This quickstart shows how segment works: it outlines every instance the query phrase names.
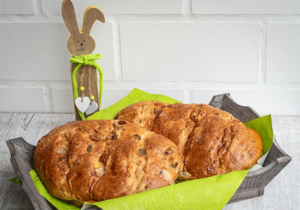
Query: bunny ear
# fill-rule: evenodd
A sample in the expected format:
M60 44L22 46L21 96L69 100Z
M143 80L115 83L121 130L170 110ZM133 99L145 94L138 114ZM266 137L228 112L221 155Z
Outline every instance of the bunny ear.
M79 30L76 18L75 10L73 4L71 0L64 0L62 6L62 13L65 24L71 35L78 34L79 32Z
M89 34L93 25L96 20L98 20L103 23L105 23L105 19L104 15L100 9L98 7L94 6L90 6L90 7L86 9L83 20L83 29L82 31L87 34Z

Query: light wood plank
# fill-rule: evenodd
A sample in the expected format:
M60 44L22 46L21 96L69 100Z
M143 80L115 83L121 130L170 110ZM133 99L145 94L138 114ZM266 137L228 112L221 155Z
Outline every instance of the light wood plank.
M33 145L36 145L39 139L45 135L49 132L54 128L72 121L75 121L75 118L73 114L42 114L38 113L33 117L30 123L30 124L22 136L27 142Z
M27 128L34 114L30 113L0 113L0 156L1 154L0 163L0 209L34 209L30 201L21 186L15 184L8 181L10 178L14 178L15 176L13 169L10 162L10 155L9 150L5 142L6 140L22 136L24 132Z
M2 158L0 158L0 209L33 209L33 207L25 192L20 186L15 184L8 181L11 178L15 177L13 169L10 162L10 157L9 150L5 142L6 140L19 137L22 137L31 144L36 145L39 139L46 134L51 130L56 127L75 120L73 114L45 114L11 113L1 113L0 116L0 153Z

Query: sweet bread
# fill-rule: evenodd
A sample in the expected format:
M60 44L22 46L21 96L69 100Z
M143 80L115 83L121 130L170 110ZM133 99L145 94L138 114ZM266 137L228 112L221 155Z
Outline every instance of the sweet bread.
M205 104L167 104L154 101L136 103L125 108L118 113L115 119L136 123L144 128L166 137L173 141L176 145L184 161L184 165L183 169L180 173L180 179L187 180L201 178L223 174L236 170L245 170L252 167L262 155L262 139L258 132L246 126L229 113Z
M73 122L56 128L51 131L39 141L34 153L34 160L35 168L41 180L50 194L61 199L72 201L79 206L83 205L83 202L95 202L133 194L173 184L182 168L183 164L182 159L175 144L167 138L144 129L135 124L119 120L95 120L91 121Z

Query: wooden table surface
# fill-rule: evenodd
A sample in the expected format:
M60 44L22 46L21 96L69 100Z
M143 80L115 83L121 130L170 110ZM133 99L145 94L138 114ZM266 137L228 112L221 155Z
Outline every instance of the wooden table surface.
M0 198L0 210L33 209L33 206L25 193L19 185L9 182L8 179L15 177L13 169L10 162L10 153L5 141L17 137L22 137L31 144L36 145L39 139L46 134L52 129L58 126L74 120L75 118L73 114L51 114L17 113L0 113ZM280 146L293 158L290 164L277 175L265 189L263 196L256 198L228 205L223 210L277 210L300 209L300 116L272 116L274 133Z

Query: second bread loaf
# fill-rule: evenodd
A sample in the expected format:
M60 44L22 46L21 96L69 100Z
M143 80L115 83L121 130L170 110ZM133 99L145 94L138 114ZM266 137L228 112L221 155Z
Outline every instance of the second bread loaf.
M254 130L246 126L229 113L205 104L167 104L155 101L148 101L133 104L120 111L116 117L116 119L130 122L138 124L144 128L166 137L173 141L177 146L180 153L184 160L184 167L180 175L181 179L186 180L206 177L223 174L236 170L245 170L252 167L262 155L262 140L260 135Z

